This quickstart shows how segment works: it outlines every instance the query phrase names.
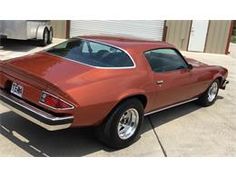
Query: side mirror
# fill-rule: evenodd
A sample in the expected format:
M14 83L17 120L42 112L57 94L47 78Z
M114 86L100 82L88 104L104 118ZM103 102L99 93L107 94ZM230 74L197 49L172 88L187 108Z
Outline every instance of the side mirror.
M188 64L188 69L191 70L193 69L193 66L190 64Z

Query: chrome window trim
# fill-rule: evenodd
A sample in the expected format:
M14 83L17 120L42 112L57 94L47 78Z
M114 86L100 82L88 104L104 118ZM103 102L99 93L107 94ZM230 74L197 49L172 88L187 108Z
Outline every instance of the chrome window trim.
M177 106L182 105L186 103L188 103L194 101L198 99L198 97L194 97L196 98L192 98L192 99L177 103L166 107L162 108L152 111L145 113L144 116L146 116L159 112L166 110L170 108L176 107Z
M114 45L104 42L99 41L99 40L88 39L84 38L77 37L75 38L83 40L97 43L105 45L116 48L122 51L126 54L127 54L131 61L132 61L133 65L134 66L118 67L106 67L96 66L92 65L77 61L64 57L50 53L51 52L47 52L47 50L51 49L50 48L43 51L46 52L48 54L58 57L74 62L87 66L99 69L116 69L114 70L119 69L131 69L136 68L136 64L132 56L124 49ZM64 42L66 42L65 40Z

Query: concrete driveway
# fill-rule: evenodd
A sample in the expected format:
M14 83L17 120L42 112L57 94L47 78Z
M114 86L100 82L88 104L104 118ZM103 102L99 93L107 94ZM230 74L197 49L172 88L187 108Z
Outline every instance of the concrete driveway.
M91 128L75 129L71 129L54 132L49 132L39 127L24 119L0 105L0 156L235 156L236 154L236 63L236 59L229 57L231 56L197 53L183 52L184 55L195 58L209 64L215 64L223 66L229 69L229 77L230 83L225 91L220 91L217 101L212 107L202 108L192 103L190 103L149 116L145 120L142 129L142 134L139 140L134 144L128 148L117 151L113 151L100 144L94 137ZM0 49L0 59L7 59L12 57L34 52L43 49L21 41L20 45L15 41L11 41L6 48ZM60 40L55 40L54 44L60 42Z

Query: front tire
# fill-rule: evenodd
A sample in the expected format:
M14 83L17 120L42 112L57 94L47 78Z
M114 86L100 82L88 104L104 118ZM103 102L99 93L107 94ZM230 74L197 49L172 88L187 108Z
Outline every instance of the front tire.
M220 82L219 83L219 79L215 79L217 80L214 80L206 91L202 94L197 102L200 105L205 107L208 106L213 105L216 100L218 94Z
M127 100L119 105L110 113L106 122L105 122L96 129L96 134L99 140L106 145L114 149L119 149L124 148L132 144L136 139L139 135L141 126L143 121L144 114L144 110L143 105L138 99L135 98Z

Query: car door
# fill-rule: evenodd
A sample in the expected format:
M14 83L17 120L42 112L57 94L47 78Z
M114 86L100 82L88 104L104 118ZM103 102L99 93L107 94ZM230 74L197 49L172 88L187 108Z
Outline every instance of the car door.
M151 68L153 76L153 88L156 96L155 100L155 104L156 108L160 108L193 98L197 94L197 90L193 86L197 82L192 71L192 67L189 66L183 57L176 49L168 48L164 48L162 49L158 49L152 50L145 52L145 56Z

